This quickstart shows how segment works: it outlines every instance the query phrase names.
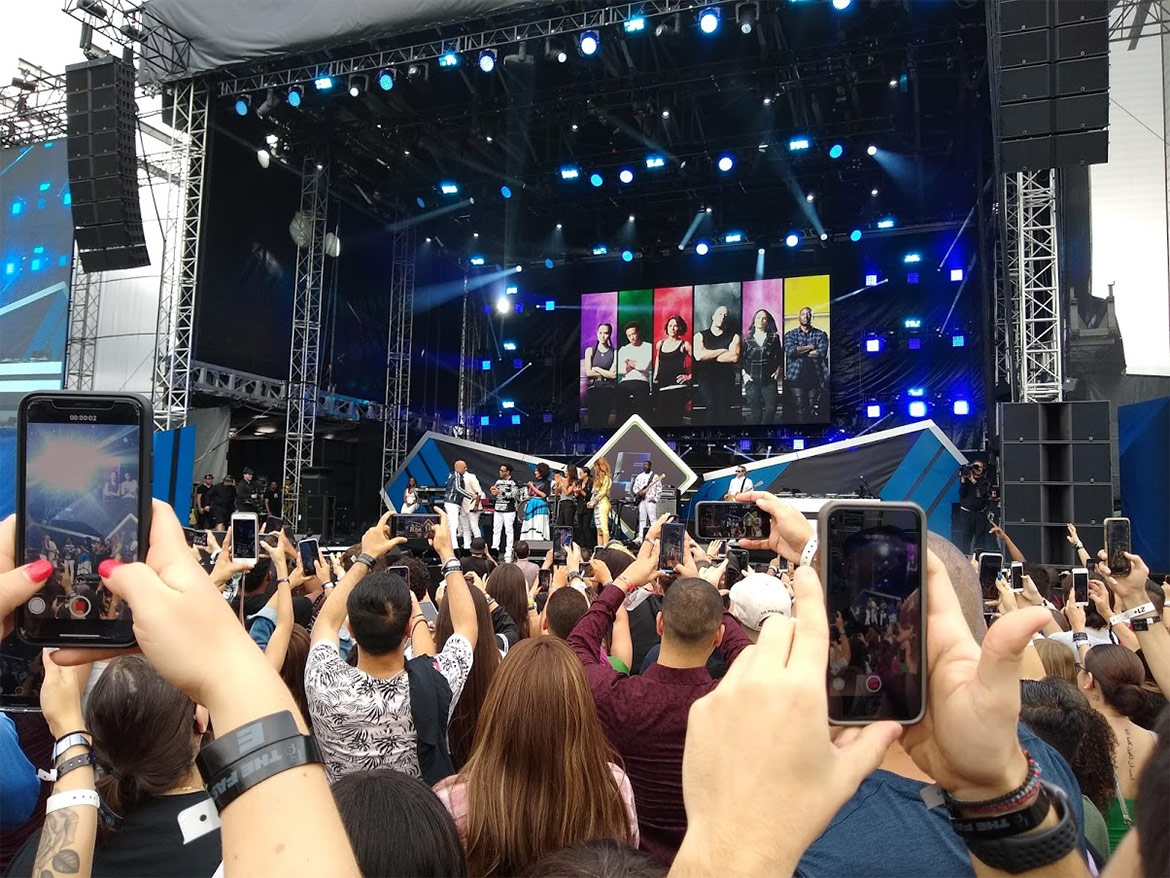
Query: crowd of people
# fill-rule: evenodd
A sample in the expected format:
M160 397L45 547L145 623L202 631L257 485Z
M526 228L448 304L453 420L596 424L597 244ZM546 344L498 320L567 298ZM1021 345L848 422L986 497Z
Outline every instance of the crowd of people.
M280 485L277 480L258 475L249 467L244 467L241 480L237 481L231 474L226 474L218 484L213 473L206 473L201 482L193 486L193 524L202 529L225 529L230 523L232 512L249 512L280 518L282 514Z
M106 559L98 569L105 586L131 607L140 656L71 648L45 652L41 705L52 746L38 752L0 718L0 808L6 829L24 824L28 837L6 874L39 876L269 874L338 875L992 875L1170 875L1170 710L1170 586L1154 585L1141 557L1130 554L1127 574L1114 573L1099 554L1088 608L1026 578L1023 593L1001 581L997 600L987 605L969 555L932 533L924 563L926 714L918 723L830 727L826 681L833 668L912 660L897 647L897 623L876 598L848 618L827 616L812 524L780 498L754 491L737 496L770 518L770 537L740 543L768 563L756 571L689 540L674 572L659 571L660 516L633 551L619 543L569 547L565 564L530 556L525 541L513 545L513 563L492 558L481 536L460 559L452 520L443 513L429 541L442 566L438 584L392 532L389 512L346 551L306 569L284 531L265 544L268 557L254 564L233 559L230 533L207 554L189 546L171 509L156 501L145 564ZM13 520L0 527L0 611L8 634L11 612L41 586L40 566L13 567Z

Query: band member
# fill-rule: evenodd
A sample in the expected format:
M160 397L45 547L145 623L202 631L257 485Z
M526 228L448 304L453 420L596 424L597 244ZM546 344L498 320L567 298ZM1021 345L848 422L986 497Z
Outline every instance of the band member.
M594 479L588 467L583 466L579 468L580 491L576 505L577 509L576 532L579 536L578 544L591 549L596 546L596 531L593 521L593 513L589 502L593 496Z
M408 482L403 494L403 500L400 509L401 514L412 514L417 512L421 505L418 495L418 484L416 479L412 476L408 476Z
M527 484L529 497L525 506L521 540L528 541L549 539L549 509L548 498L551 487L548 466L542 462L534 467L535 478Z
M767 310L761 309L754 313L752 331L744 338L743 355L744 394L746 398L746 422L750 424L768 424L775 420L778 398L778 381L783 369L783 346L774 317Z
M471 538L482 537L482 532L480 526L480 518L483 508L483 501L486 495L476 476L469 472L465 472L464 478L465 486L473 495L469 502L464 503L472 533Z
M673 425L682 424L689 400L691 349L689 344L683 337L687 331L687 324L681 316L675 315L667 320L665 327L666 336L658 341L655 347L655 359L653 379L655 419L660 423Z
M619 388L618 399L618 419L623 422L634 414L647 414L649 407L650 383L653 348L643 340L640 326L635 322L628 322L624 328L628 343L620 348L618 355Z
M453 466L453 471L446 481L444 500L444 509L451 532L452 548L457 547L462 539L463 548L469 550L471 541L476 534L473 533L469 513L473 502L476 498L476 493L468 483L469 478L475 478L467 473L467 466L464 460L456 460ZM474 485L478 489L478 481Z
M752 480L748 477L746 468L743 464L736 468L736 475L731 481L726 499L734 500L737 495L741 493L746 493L754 490L754 485Z
M728 321L729 309L722 305L715 309L711 319L710 327L695 335L694 354L694 376L704 408L703 421L711 425L729 424L734 403L736 369L741 355L741 338Z
M214 524L212 512L211 496L214 485L214 479L213 474L209 473L203 477L203 481L195 488L195 506L197 527L205 530L213 528Z
M236 487L235 508L237 512L251 512L263 515L262 493L259 484L255 481L254 472L250 467L246 467L243 472L243 478Z
M648 459L643 464L643 471L637 475L631 483L630 490L638 502L639 524L637 540L641 542L645 533L656 518L656 505L661 493L661 487L662 475L655 476L652 470L652 462Z
M612 488L612 473L607 460L602 456L596 462L594 468L593 490L588 505L592 510L598 538L597 545L604 546L609 542L609 517L611 505L610 496Z
M516 504L519 489L512 477L512 468L507 464L502 464L499 468L499 477L489 490L494 499L493 532L492 549L498 554L500 550L501 531L505 537L504 559L508 561L512 560L515 534Z
M570 464L565 469L563 477L554 478L557 493L559 498L558 502L556 523L558 527L574 527L574 542L578 542L576 531L576 524L577 502L581 492L581 483L579 474L576 467Z
M597 340L596 344L587 348L584 357L584 369L587 380L586 401L585 400L587 427L598 429L607 427L614 408L617 391L617 351L611 346L613 327L608 323L603 323L598 326L596 336Z
M785 371L785 382L795 401L797 420L810 421L827 384L829 341L827 333L813 326L813 310L809 307L803 307L798 316L799 325L784 335L784 347L787 363Z

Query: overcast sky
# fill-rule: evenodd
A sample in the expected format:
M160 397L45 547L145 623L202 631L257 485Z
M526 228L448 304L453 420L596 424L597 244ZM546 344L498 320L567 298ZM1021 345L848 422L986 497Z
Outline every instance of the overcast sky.
M61 0L25 0L19 3L8 0L4 4L9 15L0 31L0 81L6 82L17 73L17 58L23 58L52 72L63 73L66 64L85 59L79 47L80 23L63 12Z

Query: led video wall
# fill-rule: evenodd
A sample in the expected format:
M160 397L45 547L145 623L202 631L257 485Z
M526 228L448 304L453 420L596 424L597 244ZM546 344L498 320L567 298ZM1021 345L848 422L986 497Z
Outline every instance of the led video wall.
M583 294L581 302L580 419L584 426L604 430L637 413L655 426L715 426L826 423L829 419L830 328L830 284L828 274L798 277Z

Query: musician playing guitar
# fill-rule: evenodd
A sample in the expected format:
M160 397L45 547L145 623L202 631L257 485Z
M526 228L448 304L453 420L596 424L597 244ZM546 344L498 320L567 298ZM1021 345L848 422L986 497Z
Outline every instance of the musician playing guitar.
M656 518L656 505L661 493L661 483L665 477L664 473L656 476L652 471L652 463L648 458L643 464L643 470L633 480L630 486L630 491L635 497L638 502L639 518L638 541L642 540L646 531Z

